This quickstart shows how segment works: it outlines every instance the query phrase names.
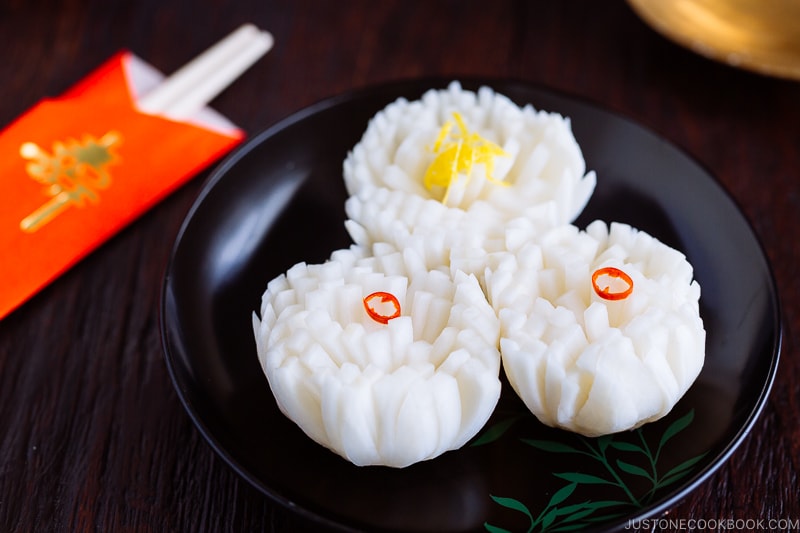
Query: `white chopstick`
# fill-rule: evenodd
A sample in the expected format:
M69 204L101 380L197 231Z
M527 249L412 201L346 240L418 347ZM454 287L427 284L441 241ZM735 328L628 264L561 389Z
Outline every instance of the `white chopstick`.
M268 51L273 45L272 35L268 32L260 30L251 24L245 24L185 65L138 101L138 107L144 112L163 115L176 119L185 119L203 107Z

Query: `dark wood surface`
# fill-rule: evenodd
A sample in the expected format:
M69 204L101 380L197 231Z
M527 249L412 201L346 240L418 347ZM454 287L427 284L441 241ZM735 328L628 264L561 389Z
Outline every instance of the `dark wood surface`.
M715 174L739 204L758 235L773 266L783 307L784 335L780 367L769 400L748 437L721 468L668 514L672 518L761 520L778 519L800 520L800 361L800 276L800 83L757 75L715 63L673 44L650 29L621 0L495 1L403 1L177 0L119 1L79 0L1 0L0 9L0 127L7 124L42 97L60 93L116 51L126 47L168 74L243 22L252 22L274 33L275 48L215 101L212 105L252 135L315 101L347 90L391 80L427 76L516 78L582 97L640 122L684 149ZM255 490L214 453L186 414L170 382L160 346L158 307L163 272L177 229L209 171L205 171L97 250L0 323L0 531L140 531L144 532L301 531L308 525Z

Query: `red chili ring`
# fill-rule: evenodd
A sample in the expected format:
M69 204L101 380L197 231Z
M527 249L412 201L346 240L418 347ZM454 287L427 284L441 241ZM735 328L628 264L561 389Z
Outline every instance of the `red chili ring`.
M400 316L401 312L400 304L397 298L393 295L386 292L378 291L369 295L363 299L364 307L368 315L374 320L383 324L387 324L389 320ZM369 304L374 298L380 298L380 302L391 302L395 309L394 313L390 315L384 315L375 311Z
M633 292L633 281L630 276L623 271L614 267L605 267L595 271L592 275L592 284L595 291L601 298L608 300L621 300L626 298ZM628 285L627 289L621 292L610 292L610 285L602 289L597 285L597 279L603 275L622 280Z

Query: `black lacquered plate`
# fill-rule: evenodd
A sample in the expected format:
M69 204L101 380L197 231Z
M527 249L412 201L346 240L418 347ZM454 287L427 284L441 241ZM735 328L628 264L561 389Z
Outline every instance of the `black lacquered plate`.
M765 402L776 371L780 348L779 306L771 271L757 238L731 198L705 169L665 140L626 119L561 94L515 82L477 79L463 84L466 89L486 84L519 103L569 116L589 167L597 171L599 185L577 225L596 219L625 222L686 253L702 288L701 311L707 330L707 360L701 376L668 416L639 430L594 440L541 426L507 386L493 416L482 433L462 449L405 469L356 467L314 443L279 412L257 359L250 320L268 281L299 261L322 263L334 250L351 244L344 227L343 159L362 135L371 116L397 97L417 98L428 88L446 86L444 81L402 81L338 96L298 113L249 140L215 169L183 223L167 268L162 299L162 332L166 361L179 396L202 434L234 470L270 497L326 527L349 530L386 531L517 531L572 528L624 529L632 520L655 516L669 509L720 466L748 433Z

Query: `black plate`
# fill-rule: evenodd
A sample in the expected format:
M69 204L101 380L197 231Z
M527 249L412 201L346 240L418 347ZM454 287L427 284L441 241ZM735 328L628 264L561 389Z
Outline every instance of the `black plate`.
M161 320L166 362L180 398L202 434L233 469L268 496L323 525L346 529L424 531L538 530L562 527L622 529L632 520L655 516L669 509L721 465L747 434L766 400L777 367L781 338L778 300L771 271L757 238L733 201L710 174L668 142L628 120L569 97L516 82L483 81L518 102L569 116L589 168L598 171L598 186L577 226L597 218L626 222L685 252L702 287L701 311L707 330L707 360L700 377L668 417L639 430L599 439L587 439L539 425L505 384L498 408L482 434L464 448L402 470L379 467L356 467L312 442L278 411L257 359L250 320L268 281L299 261L317 263L351 242L344 228L342 164L348 150L358 142L373 114L397 97L417 98L428 88L445 86L441 81L400 82L335 97L296 114L256 136L228 157L211 175L179 232L164 280ZM475 90L480 79L462 85Z

